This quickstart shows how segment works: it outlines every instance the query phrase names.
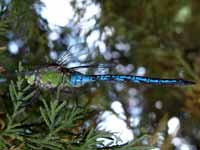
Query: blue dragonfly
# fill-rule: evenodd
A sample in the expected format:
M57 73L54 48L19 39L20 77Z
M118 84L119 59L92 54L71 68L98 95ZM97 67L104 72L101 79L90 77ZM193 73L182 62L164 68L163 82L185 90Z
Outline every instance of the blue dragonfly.
M90 68L94 67L101 68L109 68L113 66L114 65L93 64L82 65L74 67L67 67L66 64L70 62L74 62L78 60L74 56L73 52L68 50L58 58L56 62L51 64L46 65L33 72L26 75L27 82L32 85L36 85L42 88L57 88L55 87L67 88L80 87L88 83L100 81L108 81L123 82L127 82L135 84L142 84L163 85L174 85L181 86L194 84L193 80L192 82L187 80L174 78L175 79L167 78L157 78L145 76L126 75L116 74L100 74L96 75L84 74L78 71L78 69L83 68ZM82 55L81 53L78 54Z

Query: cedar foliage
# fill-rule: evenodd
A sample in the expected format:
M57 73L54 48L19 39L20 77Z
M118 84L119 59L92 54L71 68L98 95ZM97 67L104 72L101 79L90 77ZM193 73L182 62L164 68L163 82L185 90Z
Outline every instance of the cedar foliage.
M120 149L124 148L128 150L133 149L143 149L145 150L153 148L150 146L140 144L142 140L147 139L146 136L141 136L140 139L120 145L114 139L115 135L112 133L98 130L97 125L98 114L99 114L105 110L101 108L89 107L93 105L86 102L87 98L83 96L78 97L78 101L73 97L68 96L68 93L63 93L59 90L51 92L47 90L41 90L28 84L24 76L24 72L32 71L34 65L45 63L51 49L48 45L48 40L47 36L50 30L47 21L41 17L35 8L37 5L37 8L43 5L39 0L23 1L16 0L8 1L1 0L0 3L0 82L0 149L5 150L29 150L44 149L61 150L70 149L68 150L103 149ZM15 40L19 45L19 52L15 55L8 53L8 43ZM60 49L65 49L68 44L63 44L58 41L54 43ZM70 34L70 30L66 26L62 33L64 37ZM107 144L103 143L105 139L111 141ZM62 38L58 40L62 41Z
M59 52L65 50L69 45L69 38L75 29L70 26L62 27L59 39L53 42L53 49L48 43L48 35L50 32L47 21L41 17L35 8L36 4L39 9L43 4L38 0L32 0L26 1L14 0L8 1L4 0L0 0L0 149L75 149L126 149L130 150L135 149L152 149L152 147L141 144L142 142L159 147L163 150L173 149L172 141L173 137L167 133L167 122L170 117L177 116L181 122L181 127L177 136L185 139L192 145L194 149L199 149L200 137L198 132L199 128L199 109L200 105L199 100L199 57L200 13L198 0L185 1L163 0L144 1L138 0L128 0L124 1L118 0L113 1L101 0L82 0L83 8L79 8L77 0L72 0L71 4L74 8L76 17L72 21L75 25L79 23L87 8L91 4L95 4L101 7L101 12L100 16L93 16L96 21L94 28L90 29L83 36L84 43L94 30L99 30L102 41L106 44L107 53L115 54L119 54L119 57L106 60L112 62L122 65L133 64L134 70L130 73L136 73L138 68L142 66L146 69L146 75L161 77L176 77L181 75L185 78L197 81L196 85L182 88L174 87L135 86L129 85L124 85L123 91L117 91L114 84L98 84L92 85L97 87L95 92L91 92L91 85L78 89L75 90L75 94L62 93L59 89L49 94L49 91L42 91L38 94L37 88L28 86L22 74L18 76L15 70L20 72L24 70L29 71L37 65L45 63L50 51L55 49ZM124 110L126 118L125 121L128 127L133 131L135 138L132 142L119 145L114 141L114 134L109 132L99 131L97 128L99 121L98 116L106 110L110 110L113 114L118 115L109 105L115 100L120 101ZM131 107L129 100L128 90L133 88L137 90L136 98L139 99L139 106L143 108L141 115L141 120L138 126L134 126L130 121L133 117L131 113ZM20 44L19 53L15 55L10 54L7 47L10 41L15 41ZM127 53L115 45L120 43L128 44L131 47ZM97 55L93 60L94 62L105 61L105 55ZM163 107L159 110L154 107L157 100L161 101ZM103 39L104 33L109 29L114 33ZM103 144L102 138L112 141L107 145ZM100 47L96 46L93 51L99 51ZM181 16L183 11L188 11L185 16ZM146 138L146 133L152 135L151 138ZM23 63L23 67L17 64L21 61ZM80 30L75 35L78 39ZM26 106L30 101L34 101L30 105ZM4 82L4 78L7 74L6 82ZM159 135L162 135L163 139L161 141ZM15 76L8 76L15 73Z

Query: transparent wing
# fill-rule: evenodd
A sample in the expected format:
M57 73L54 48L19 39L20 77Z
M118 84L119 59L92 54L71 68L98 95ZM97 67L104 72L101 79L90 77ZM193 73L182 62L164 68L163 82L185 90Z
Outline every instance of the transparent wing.
M82 65L68 68L74 70L82 68L103 68L101 69L106 68L113 68L117 65L115 64L85 64L87 65Z
M110 72L110 69L114 68L116 65L114 64L86 64L82 65L73 67L69 67L68 69L84 73L88 72L86 73L99 74L105 74Z
M113 68L117 65L112 63L110 64L92 63L92 56L94 53L95 52L91 51L90 50L85 43L79 43L81 44L77 44L70 46L67 50L63 52L57 60L56 64L60 65L67 68L71 70L79 71L83 69L91 69L91 68L96 71L98 70L98 72L107 72L108 69Z
M63 52L57 60L56 63L59 65L65 66L70 63L74 63L81 62L81 59L87 59L88 56L89 58L89 56L91 52L90 52L88 47L87 47L86 43L81 43L77 44L70 46L67 50Z

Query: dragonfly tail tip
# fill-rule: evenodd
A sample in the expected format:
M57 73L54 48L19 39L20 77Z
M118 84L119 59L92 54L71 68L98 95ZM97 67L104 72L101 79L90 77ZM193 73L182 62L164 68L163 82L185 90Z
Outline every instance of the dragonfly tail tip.
M183 85L192 85L197 83L193 81L182 80L184 81L183 82L182 81Z

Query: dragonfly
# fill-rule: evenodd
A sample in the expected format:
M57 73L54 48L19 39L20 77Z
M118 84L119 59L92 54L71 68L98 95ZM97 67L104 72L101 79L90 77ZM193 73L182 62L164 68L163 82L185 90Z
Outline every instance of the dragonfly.
M126 82L134 84L142 84L163 85L168 85L183 86L188 85L195 84L195 82L187 80L177 78L171 79L173 78L159 78L144 76L139 76L127 74L126 75L120 74L84 74L77 70L83 68L90 68L94 67L101 68L110 68L114 66L112 65L98 64L94 64L82 65L74 67L68 67L65 65L71 61L74 61L75 59L72 55L74 54L69 51L67 51L59 57L54 63L46 65L31 73L30 73L24 77L26 78L29 84L38 86L42 88L58 88L56 87L65 88L70 88L79 87L83 86L88 83L101 81L108 82L106 81L122 82Z

